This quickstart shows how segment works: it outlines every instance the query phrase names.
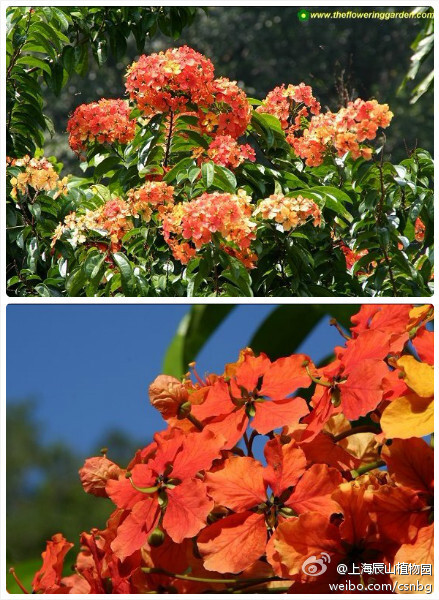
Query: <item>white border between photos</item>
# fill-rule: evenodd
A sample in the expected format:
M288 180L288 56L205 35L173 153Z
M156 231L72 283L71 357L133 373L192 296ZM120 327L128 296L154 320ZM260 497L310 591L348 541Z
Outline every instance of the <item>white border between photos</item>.
M1 337L0 354L0 380L1 384L0 405L0 454L1 458L0 467L1 476L0 485L1 528L0 533L0 599L22 597L17 594L6 594L6 489L6 474L6 310L8 305L45 304L119 304L170 304L291 304L383 304L428 303L436 306L436 287L433 296L414 298L334 298L322 297L302 298L298 297L286 298L241 298L236 303L230 298L121 298L115 300L111 298L11 298L6 295L6 279L5 264L6 234L5 211L3 207L0 212L0 333ZM311 0L269 3L256 0L250 3L242 2L207 2L202 0L198 2L152 2L147 5L154 6L246 6L250 9L254 7L275 6L283 7L294 6L298 8L359 7L393 8L397 9L405 7L424 6L408 0L398 0L394 3L387 3L359 0L353 5L343 0L322 0L318 2ZM5 124L5 75L6 70L5 33L5 11L7 6L70 6L74 5L105 6L110 2L100 1L91 2L54 0L45 2L37 1L10 1L0 0L1 4L1 90L2 124ZM2 198L6 196L4 171L5 171L6 142L4 132L1 140L2 156L1 160L2 169L1 186ZM389 594L355 594L348 596L354 598L387 598ZM309 597L331 600L335 596L331 594L314 594ZM434 131L434 147L437 148L439 127L435 118ZM412 598L434 598L434 594L411 594ZM142 6L139 2L124 0L124 6ZM434 212L435 233L438 229L439 211ZM211 599L226 598L228 594L211 594ZM436 79L434 86L435 99L438 97L439 84ZM25 345L26 353L31 355L33 348L29 345ZM434 461L436 480L439 469L438 461ZM241 594L241 598L254 598L255 594ZM434 570L437 580L439 573L439 560ZM437 46L434 51L434 57L437 65L438 51ZM439 386L439 379L435 377L435 391ZM101 595L89 594L89 598L99 598ZM178 598L177 594L165 594L171 598ZM66 595L49 595L61 599ZM437 4L430 1L425 7ZM435 353L439 346L437 339L435 346ZM435 542L436 553L439 544ZM69 595L79 598L83 595ZM435 425L439 418L436 413ZM300 595L288 594L296 598ZM435 376L437 373L437 367L435 363ZM437 201L437 191L434 200ZM437 248L434 256L437 258ZM120 597L112 594L114 598Z

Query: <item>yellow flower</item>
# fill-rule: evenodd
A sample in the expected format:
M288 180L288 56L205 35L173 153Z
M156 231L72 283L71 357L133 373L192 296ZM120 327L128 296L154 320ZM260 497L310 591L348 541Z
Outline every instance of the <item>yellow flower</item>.
M381 426L386 438L399 438L406 439L412 437L422 437L433 432L434 428L434 371L432 366L418 361L412 356L407 355L401 357L396 364L401 369L405 383L412 391L392 401L383 412L381 419Z

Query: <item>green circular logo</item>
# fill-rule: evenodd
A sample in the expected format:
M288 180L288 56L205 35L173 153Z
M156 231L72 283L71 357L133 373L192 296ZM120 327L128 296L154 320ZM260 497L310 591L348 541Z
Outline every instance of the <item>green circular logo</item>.
M304 9L301 9L297 14L299 20L301 21L305 21L309 20L310 16L310 12Z

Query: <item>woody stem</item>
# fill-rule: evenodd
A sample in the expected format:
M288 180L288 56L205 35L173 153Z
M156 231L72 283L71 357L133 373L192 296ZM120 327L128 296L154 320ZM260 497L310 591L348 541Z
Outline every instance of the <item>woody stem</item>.
M333 437L333 441L336 442L340 441L352 435L359 433L367 432L374 433L378 433L376 428L369 425L361 425L363 426L358 426L343 432Z

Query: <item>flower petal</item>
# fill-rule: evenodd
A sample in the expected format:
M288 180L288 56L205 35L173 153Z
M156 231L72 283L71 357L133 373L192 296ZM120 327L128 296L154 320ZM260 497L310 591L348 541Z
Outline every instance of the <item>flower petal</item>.
M233 514L216 522L202 531L198 538L197 546L204 559L204 565L207 570L222 573L237 573L249 567L264 554L267 541L267 532L264 515L246 511L241 513Z
M413 437L423 437L433 432L434 428L434 400L431 398L423 398L414 393L412 393L393 400L385 409L382 414L380 423L384 433L387 438L400 438L405 439Z
M389 472L393 475L395 480L399 485L406 486L416 491L431 493L433 489L434 475L434 450L424 440L413 437L408 439L395 439L390 446L383 446L381 456L386 462Z
M214 506L213 501L208 498L205 484L197 479L190 479L168 491L168 502L163 521L163 527L174 542L179 543L184 539L197 535L202 528L205 527L208 514L210 513Z
M339 508L337 504L330 496L343 480L339 471L324 464L313 464L303 475L296 486L293 493L286 502L286 505L292 507L298 514L310 511L317 511L321 514L329 517L333 513L338 512Z
M356 365L349 375L346 382L340 385L341 404L343 412L347 419L351 420L355 420L375 409L382 399L383 395L382 383L384 378L388 375L389 369L382 360L366 359Z
M434 394L434 370L432 366L418 361L412 356L407 355L401 357L397 362L398 367L402 369L404 373L404 379L407 385L418 395L425 398L432 397Z
M277 400L285 398L301 387L309 387L312 382L303 365L304 362L311 363L309 357L304 354L295 354L288 357L280 358L270 365L265 374L260 392L261 396L265 396Z
M267 461L267 466L265 470L264 478L266 482L271 488L275 496L280 496L284 490L291 486L294 486L305 471L306 465L306 459L303 450L298 447L294 440L286 444L282 444L278 436L275 438L267 442L264 449L264 454Z
M160 511L155 497L144 497L143 500L137 503L118 527L116 536L111 544L111 548L118 558L122 560L129 556L146 544L150 533L154 528L158 520Z
M294 398L288 398L281 400L259 402L255 404L256 409L256 413L250 425L259 433L264 434L275 429L285 426L293 427L298 425L300 418L309 413L308 407L306 401L298 396Z
M216 503L236 511L246 510L256 506L260 503L266 500L266 493L263 476L264 468L260 462L250 457L233 457L226 460L222 469L211 473L206 474L205 481L209 495L213 498Z

